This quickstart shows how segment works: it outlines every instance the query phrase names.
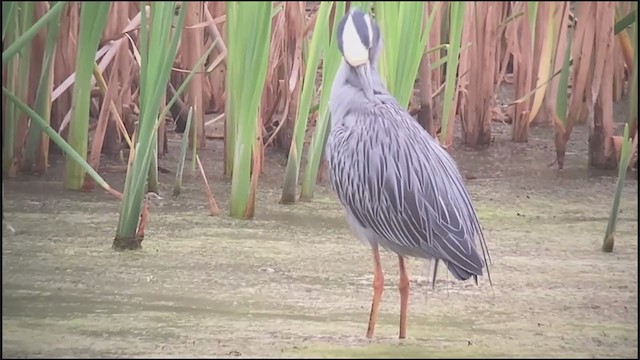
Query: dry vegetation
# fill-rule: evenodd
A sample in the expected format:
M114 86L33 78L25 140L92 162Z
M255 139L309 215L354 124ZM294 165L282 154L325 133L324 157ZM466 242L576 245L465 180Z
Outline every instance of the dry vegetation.
M419 122L451 152L456 122L460 124L462 141L476 150L491 145L493 121L511 123L513 142L526 142L531 126L554 126L558 168L563 168L566 149L574 124L587 124L589 128L589 166L616 170L620 159L621 131L615 130L613 104L631 98L627 116L635 155L637 146L637 100L628 94L633 91L632 68L637 65L631 25L635 20L635 4L628 2L471 2L461 11L447 2L430 2L424 6L424 19L432 21L408 109ZM80 50L81 2L67 2L59 13L59 33L52 35L53 26L44 26L15 56L3 58L3 86L48 122L51 128L45 133L3 94L3 176L47 172L49 153L60 149L50 144L49 132L57 132L98 172L105 170L104 158L117 161L124 174L132 160L128 150L136 144L136 132L141 114L141 2L106 2L109 8L99 42ZM157 128L157 157L167 155L167 131L189 133L189 143L201 150L207 147L206 139L222 139L229 144L229 107L227 3L221 2L187 2L180 42L160 110L167 115ZM303 82L311 50L311 39L317 26L320 2L273 2L268 61L255 130L259 145L253 145L252 168L256 171L250 182L253 194L264 163L264 149L272 146L285 152L295 145L294 132L299 115ZM16 2L10 19L3 16L3 44L4 50L53 7L47 2ZM96 56L90 83L89 119L73 113L75 96L80 79L78 60ZM293 153L299 156L306 152L323 107L320 100L324 62L319 63L308 117L303 115L306 131L303 150L298 145ZM84 182L65 181L66 188L91 190L97 177L83 171ZM333 30L337 6L330 6L327 31ZM184 91L163 111L190 74L195 72ZM504 88L513 89L509 102L498 96ZM186 116L190 108L194 110L190 129L185 131ZM119 198L121 192L98 180L100 185ZM230 177L232 164L226 158L225 175ZM357 3L371 8L375 15L375 3ZM324 165L320 162L317 178L321 179ZM231 145L225 151L230 157L234 151ZM204 54L204 65L195 68ZM242 79L256 86L255 79ZM151 180L157 176L156 170L150 172ZM157 160L152 160L152 168L157 169ZM42 60L51 54L51 62ZM347 9L356 3L346 2ZM76 162L72 156L65 161Z
M573 37L572 56L573 60L568 124L557 128L559 161L573 124L588 121L594 124L593 166L616 168L612 105L626 95L633 58L633 48L626 30L614 37L615 13L626 14L632 10L632 2L588 2L576 4L574 14L568 2L537 3L535 8L525 2L487 2L470 4L465 15L456 104L457 121L462 121L464 141L474 147L490 144L491 121L513 122L513 141L527 141L527 130L532 124L551 125L557 122L554 115L557 93L567 91L558 87L559 77L549 78L560 70L569 37ZM126 145L124 129L132 136L138 111L138 54L139 3L113 2L109 11L108 20L101 37L98 63L109 88L115 88L108 102L106 91L93 82L90 134L92 166L99 167L99 159L94 152L101 150L104 154L117 155ZM224 2L188 2L182 40L167 93L171 97L205 50L220 38L206 62L207 72L200 68L185 93L173 108L169 119L183 128L188 106L193 106L198 145L206 148L204 139L218 136L205 125L205 114L224 114L226 55ZM288 149L292 137L301 78L304 74L304 49L315 24L318 2L285 2L273 20L268 72L261 103L260 116L264 145ZM53 68L53 94L51 98L51 127L66 138L68 132L78 39L80 2L69 2L62 14ZM434 71L421 71L416 93L409 107L416 114L431 104L429 111L437 129L441 110L439 89L444 83L444 66ZM49 141L44 140L38 150L38 165L32 169L24 160L25 137L30 128L26 116L18 117L14 140L13 160L5 173L14 177L21 171L46 172L45 162ZM20 96L32 107L38 87L46 31L42 30L32 41L30 64L19 63L20 70L28 64L28 81ZM434 48L447 42L446 2L435 18L427 47ZM514 84L517 102L505 105L496 103L496 89L503 83ZM34 21L50 8L46 2L35 2ZM164 122L159 132L159 147L161 154L167 152ZM435 51L424 57L428 65L437 62L446 51ZM434 102L421 92L424 88L431 91ZM3 85L7 87L12 76L3 76ZM314 111L308 124L312 128L316 115ZM452 134L447 136L447 144L451 144ZM4 65L4 75L10 70ZM119 127L121 118L125 128Z

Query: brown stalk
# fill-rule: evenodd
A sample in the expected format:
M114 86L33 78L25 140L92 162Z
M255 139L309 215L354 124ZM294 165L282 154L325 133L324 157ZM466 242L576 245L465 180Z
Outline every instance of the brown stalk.
M188 108L181 98L182 97L178 96L171 110L172 118L177 122L179 118L185 121L185 127L186 125L186 120L183 119L188 113ZM173 85L169 82L167 91L169 96L172 98L176 95L176 91ZM174 110L174 108L180 110Z
M208 101L207 108L216 113L223 112L225 105L225 91L226 63L226 57L227 49L224 41L225 31L225 26L218 28L214 20L214 24L210 24L207 28L211 34L212 41L219 39L215 50L209 55L213 58L217 53L219 58L225 63L218 67L207 76L210 84L210 89L211 95ZM224 17L225 9L225 2L218 2L208 1L204 9L205 19L211 23L215 16L216 19Z
M317 11L319 6L315 6L311 11L312 13L308 21L305 26L303 36L307 36L310 32L312 32L315 26L317 19L318 12ZM305 7L305 11L306 13L306 9Z
M115 104L112 100L111 100L109 109L115 123L116 127L120 132L125 139L130 148L132 148L132 142L129 136L123 120L120 116ZM94 76L98 84L99 90L103 97L106 96L107 86L102 74L94 63ZM118 88L118 83L116 78L111 86ZM67 123L67 118L65 118L64 122Z
M112 99L117 96L117 86L118 62L114 62L114 66L112 69L109 79L109 85L103 100L99 116L97 122L96 130L92 139L91 149L88 161L90 166L95 169L99 169L100 157L107 128L109 117L109 111L112 104ZM93 182L88 175L85 178L85 183L89 182Z
M139 26L141 20L141 16L139 13L135 18L130 21L127 26L122 32L123 35L119 39L104 45L99 49L96 55L96 60L102 59L99 64L101 71L105 70L107 66L115 56L118 50L125 38L130 38L129 32L133 30L137 26ZM75 80L75 71L71 71L69 76L59 85L54 90L52 93L52 102L55 102L55 100L69 89ZM95 79L92 79L92 84L94 84ZM74 42L77 42L77 39L73 39ZM75 57L75 54L71 55ZM138 58L138 64L139 62L139 56Z
M185 102L188 107L193 107L193 119L191 128L189 132L189 145L202 149L206 147L206 141L204 129L204 117L202 92L204 76L202 67L195 70L197 72L188 86ZM202 53L204 28L185 28L182 35L183 37L180 46L180 52L186 66L191 69L197 64L198 60ZM203 11L203 2L187 2L187 8L185 22L186 27L201 23L204 16ZM196 131L196 144L193 144L193 139L194 131Z
M509 52L507 48L507 42L504 35L505 34L506 26L499 26L497 35L496 50L496 56L495 60L496 64L495 78L494 82L497 84L501 84L504 78L506 72L507 62L509 59ZM500 2L495 4L496 10L499 14L498 21L502 24L509 15L510 6L510 2Z
M487 145L491 142L491 127L494 116L497 85L495 81L495 76L497 72L496 52L498 51L500 24L503 21L501 16L503 4L499 3L491 3L487 11L485 34L485 45L483 55L483 61L487 68L487 73L483 74L483 80L482 85L484 90L482 91L484 111L484 117L480 122L480 126L481 130L478 137L479 139L478 144Z
M443 42L441 36L442 18L448 14L447 7L447 2L444 2L435 16L429 33L428 46L432 48L441 45ZM437 88L444 84L443 77L444 66L434 71L431 71L431 88ZM432 104L432 109L436 109L433 118L435 119L441 119L442 113L442 106L438 105L441 103L436 96L432 96L433 101ZM435 51L429 55L429 63L433 64L435 62L445 55L446 51ZM435 4L428 2L426 7L431 11L433 11ZM438 128L439 124L434 124L434 127Z
M516 61L516 57L519 49L517 32L519 19L510 22L503 26L504 32L503 38L506 45L505 53L500 65L501 71L497 78L499 79L497 83L501 83L504 81L511 83L507 78L507 71L511 62L512 67L510 75L517 73L518 64ZM515 112L515 108L508 110L508 118L512 120ZM520 11L518 7L514 11Z
M132 50L136 59L138 64L140 64L140 55L137 51L137 47L131 37L128 33L140 26L141 15L139 12L132 20L128 22L126 27L122 32L122 36L117 40L103 45L98 51L96 55L96 60L101 58L99 65L100 71L104 72L106 68L114 58L125 39L129 39L133 45ZM75 80L75 67L74 67L69 76L59 85L54 89L51 95L51 101L55 102L57 98L66 92L73 84ZM90 84L95 84L95 80L93 77ZM62 124L59 131L65 128ZM147 6L147 12L149 12L149 7ZM72 40L76 43L76 38Z
M591 94L591 101L587 103L593 107L598 98L604 78L609 77L604 74L605 70L613 69L612 53L613 39L613 23L610 27L603 21L611 23L609 16L613 15L613 7L602 3L596 3L595 13L594 11L596 29L595 34L595 46L594 50L595 56L595 65L593 71L593 77L590 88L590 94L588 91L587 96ZM591 107L588 113L592 113Z
M120 62L119 69L119 77L121 88L119 96L120 96L120 100L118 103L117 113L123 114L125 108L129 108L133 102L132 95L132 72L137 68L135 62L131 61L131 52L126 44L125 44L127 51L119 51L116 61ZM128 12L130 13L137 10L136 4L129 3L127 7L120 8L121 13L122 23L127 22L129 17L124 15Z
M19 167L23 160L23 153L27 135L29 128L28 117L24 114L20 113L17 118L17 123L14 140L14 151L12 163L9 169L8 174L9 177L16 177L19 171ZM31 84L27 84L21 93L20 99L27 104L34 102L29 100L29 96L31 92Z
M285 123L284 121L280 121L264 145L264 148L266 148L273 142ZM287 118L289 111L291 107L290 105L291 97L287 97L289 98L285 99L284 111L282 115L282 119Z
M572 70L571 94L568 105L567 123L565 127L559 120L554 123L556 152L556 162L561 170L564 165L564 161L566 150L566 146L575 122L580 114L585 98L591 102L591 96L586 94L586 90L589 78L589 73L593 71L591 64L594 47L595 31L595 19L596 4L592 2L583 2L578 3L577 18L581 20L577 23L574 35L572 46L573 69Z
M306 14L305 6L304 2L287 2L284 9L285 15L285 33L282 60L283 58L283 65L282 69L283 75L282 90L286 106L288 103L288 108L283 110L283 116L280 120L280 123L274 132L275 138L274 143L279 148L288 151L293 137L293 132L301 88L301 80L305 71L302 53L305 26L304 21Z
M158 127L157 138L157 150L158 158L164 157L168 152L168 142L166 124L166 118L162 118L164 119L160 119L160 123ZM166 106L167 100L166 92L162 94L162 99L160 105L160 109L164 109ZM203 131L204 133L204 126Z
M594 45L595 27L595 3L586 2L578 4L578 19L583 19L586 21L579 21L576 27L573 43L572 54L573 59L572 90L571 98L569 104L569 112L568 117L569 121L577 118L583 99L586 95L585 90L587 86L587 81L591 68L592 54Z
M589 104L589 114L593 114L593 121L590 125L589 148L590 165L605 169L617 169L616 153L620 150L615 148L613 140L613 89L614 57L614 24L615 2L598 2L596 6L596 43L595 48L596 58L593 83L591 85L591 100Z
M214 105L212 100L213 94L213 87L210 82L208 70L205 65L205 67L202 72L203 73L202 86L202 91L203 113L205 115L211 113ZM213 45L209 35L205 31L203 34L204 41L203 45L203 49L207 49ZM211 58L211 53L209 53L207 61Z
M534 32L532 35L534 41L531 62L530 64L532 76L532 82L529 91L537 86L539 72L540 70L543 52L543 48L546 42L548 28L548 24L552 15L552 11L556 6L556 2L538 2L537 9L536 21L534 25ZM528 120L529 124L531 124L538 113L533 113L533 109L530 106L531 114ZM547 79L540 79L540 81L544 81ZM533 106L533 96L532 98L532 104Z
M54 59L55 66L53 67L54 79L54 89L62 84L69 74L75 72L75 55L77 47L77 43L79 20L79 16L78 11L80 2L70 2L65 8L61 17L60 30L55 52ZM71 106L71 92L65 92L58 101L53 102L53 93L52 93L51 116L51 126L55 129L59 128L62 120Z
M533 47L532 46L533 35L529 21L529 6L525 3L520 3L524 8L525 14L519 19L514 21L515 25L512 29L512 35L514 39L517 38L516 31L516 25L521 33L515 48L514 59L515 90L515 97L520 98L529 92L532 85L533 67L531 63ZM517 142L526 142L528 138L529 121L530 111L530 100L526 98L523 102L515 104L512 125L512 141Z
M426 54L423 54L419 68L419 94L420 108L418 112L418 121L427 132L435 137L436 135L436 130L434 122L435 118L434 118L432 94L432 78L429 59L430 55ZM426 19L431 10L430 11L431 6L426 5L423 17ZM430 43L428 38L425 47L429 48Z
M267 67L267 71L260 108L260 116L265 123L259 127L261 133L265 132L268 137L272 133L266 129L272 129L274 123L273 116L281 106L281 100L286 93L283 76L283 72L285 51L285 34L287 3L283 11L279 12L273 20L272 25L271 45L269 55L269 59Z
M71 88L75 81L75 68L74 71L59 85L52 91L51 101L54 102L61 96L69 89ZM96 60L104 59L106 53L113 48L113 44L107 44L98 51L96 55ZM101 71L105 71L105 67L101 67ZM92 78L92 87L94 84ZM114 52L110 58L115 54Z
M43 28L36 36L30 44L30 53L29 62L20 61L18 67L20 72L25 66L27 70L27 84L18 84L18 95L21 100L32 107L35 102L36 93L38 88L39 78L41 71L41 61L43 54L46 33L46 28ZM16 177L23 164L24 148L29 128L28 116L19 110L16 115L17 120L14 137L14 143L13 158L8 171L8 177ZM47 10L40 6L34 6L31 22L27 27L33 24Z
M632 69L634 64L633 53L633 46L629 34L626 29L625 29L616 36L618 40L624 63L628 69Z
M301 31L304 24L304 10L304 2L300 2L300 8L292 8L292 11L287 13L287 19L288 29L293 35L286 41L287 53L291 56L286 59L289 60L290 70L289 77L285 79L284 87L287 94L291 97L292 105L294 110L292 113L294 117L297 112L297 103L299 99L302 83L300 80L304 77L305 71L305 65L302 54L305 36ZM313 15L317 16L317 12Z
M191 29L206 28L212 26L217 26L217 25L225 22L226 20L226 16L222 16L215 19L211 18L211 20L204 21L196 24L195 25L185 26L185 29Z
M515 40L511 37L509 35L512 30L511 26L507 26L502 28L504 33L502 37L503 41L506 43L504 52L500 62L500 70L496 76L496 83L500 84L506 80L507 72L508 68L509 60L512 60L513 67L514 67L512 55L515 50L513 49L516 45ZM511 73L513 74L513 69Z
M418 121L425 130L432 136L436 136L435 115L433 111L432 89L431 74L429 59L429 55L423 55L419 68L419 85L418 83L420 107L417 113L418 117Z
M45 173L49 165L48 158L49 160L50 138L43 132L37 147L36 153L35 168L35 172L40 173ZM53 89L54 72L55 71L51 71L48 81L48 89ZM51 64L52 69L55 69L55 56ZM50 124L51 122L51 112L50 114ZM50 112L52 107L49 107Z
M105 45L98 52L98 58L101 52L104 54L101 59L98 66L101 72L104 72L106 68L115 57L125 38L131 39L127 33L135 24L140 22L141 15L139 13L138 16L129 22L124 32L124 37L110 44ZM75 70L63 83L53 90L52 95L52 102L55 102L56 99L69 89L75 80ZM69 109L60 126L58 132L61 133L67 126L70 120L71 109ZM137 49L134 43L132 42L133 46L132 49L135 57L139 64L140 60L139 53L137 53ZM95 77L92 77L92 85L96 81Z
M553 74L558 73L562 69L566 48L568 45L568 38L569 12L570 6L569 2L565 1L560 5L555 7L555 23L559 25L557 39L557 41L554 47L555 53L552 71ZM545 111L549 120L549 124L553 124L556 120L556 109L559 83L560 79L559 76L555 76L549 83L545 97L544 105ZM561 90L566 92L566 89Z
M288 148L291 141L300 92L300 81L304 74L304 65L302 59L302 45L305 37L302 22L306 17L304 12L312 12L311 18L317 17L317 6L305 7L304 2L285 5L285 19L285 26L279 25L274 28L274 35L280 32L284 34L273 37L272 41L275 45L272 49L274 55L279 54L277 93L278 95L277 102L269 104L269 99L263 98L263 105L270 108L262 113L267 125L264 133L268 138L263 148L266 148L275 141L279 148ZM282 107L281 114L278 122L270 119L276 107ZM309 119L310 127L313 127L314 119ZM284 99L284 106L280 105ZM284 33L290 35L285 37Z
M552 74L550 71L552 67L551 62L553 55L549 58L543 58L544 54L544 48L550 40L553 45L553 40L548 38L549 26L553 19L555 9L559 6L557 2L538 2L538 9L536 23L535 43L534 47L532 69L532 82L530 90L540 87L531 99L530 114L528 118L528 127L535 123L537 125L545 122L546 118L545 113L541 111L545 95L548 90L547 86L543 85ZM549 72L549 74L541 74L541 68L545 69L544 64ZM537 92L542 92L542 97L538 99ZM543 61L548 63L543 64Z
M210 212L210 216L215 216L219 215L220 211L218 206L214 198L201 162L197 153L196 158L197 163L201 176L203 180L203 186L208 200Z
M3 66L2 69L2 86L6 88L10 88L9 87L10 78L8 74L9 67L7 66ZM7 97L3 96L2 99L2 107L3 125L6 120L6 111Z
M138 45L135 41L140 39L138 39L134 40L129 34L125 34L125 38L127 39L131 46L131 55L132 59L135 63L135 64L139 69L141 62L141 55L138 49ZM180 54L178 51L178 55ZM135 84L138 85L140 84Z
M454 92L454 96L453 101L456 105L451 114L451 119L447 122L448 129L446 129L447 133L447 136L444 144L440 144L449 152L453 150L453 141L454 135L455 117L458 113L460 108L461 108L465 105L460 103L460 94L467 91L461 88L458 83ZM463 76L458 77L462 78Z
M287 29L288 36L285 41L285 81L283 85L285 96L289 99L286 117L283 117L281 121L285 127L285 132L282 133L275 131L276 139L282 149L289 149L293 136L293 129L295 125L298 108L302 87L302 80L306 71L302 53L305 36L303 30L305 27L306 11L305 2L297 2L295 6L291 6L286 13ZM312 14L313 18L317 18L317 6Z
M32 41L28 80L29 102L35 106L35 100L43 68L42 60L44 56L46 37L46 28L43 28ZM34 19L37 19L43 16L49 9L47 2L37 2L34 7ZM32 172L34 163L27 163L25 159L21 159L21 170L23 173ZM25 122L25 142L28 131L40 130L35 126L30 126ZM25 144L23 141L20 154L21 156ZM41 133L41 138L45 136L44 133ZM36 149L36 156L38 156Z
M467 60L470 72L468 78L471 84L479 87L479 91L473 91L466 94L468 101L465 111L461 113L463 128L463 139L470 147L476 147L488 145L491 139L492 102L495 92L495 52L497 40L497 34L499 23L495 12L495 3L473 3L472 17L468 20L473 23L469 30L473 30L468 35L475 45L471 48ZM472 66L471 59L475 62Z
M475 132L475 128L476 124L475 119L469 122L468 115L468 109L477 107L477 100L478 98L476 90L469 93L468 87L470 82L476 86L479 75L478 69L482 70L482 65L472 66L472 58L475 63L479 52L481 52L481 44L477 42L476 33L481 33L479 24L475 21L477 14L478 8L476 2L466 8L461 37L461 44L465 44L469 43L473 45L467 51L461 52L459 56L458 77L456 81L461 92L458 96L456 113L460 116L460 121L462 133L462 137L464 141L468 134ZM445 144L451 144L448 140ZM465 73L467 76L460 76ZM475 71L471 72L472 67Z
M135 238L140 245L144 238L145 228L148 221L149 216L150 212L149 210L150 206L149 207L149 202L145 196L142 207Z
M155 192L149 192L144 195L142 207L135 238L139 247L144 238L145 228L147 223L150 216L150 207L152 200L163 200Z
M131 63L129 60L129 52L128 48L120 48L117 52L115 60L111 67L111 71L117 70L118 74L114 80L116 82L110 82L110 87L115 85L118 90L110 106L111 116L112 121L108 121L103 147L103 151L108 154L114 155L121 152L122 131L130 145L130 140L125 127L119 114L122 114L123 104L130 104L130 81ZM120 35L121 30L126 28L129 22L128 12L132 4L125 2L114 2L110 9L110 16L106 26L103 38L107 38L113 35Z
M613 82L613 101L616 102L622 98L625 87L625 63L624 56L620 57L616 56L613 62L614 69ZM623 47L620 41L614 41L614 53L619 54L623 53Z
M250 186L248 198L248 203L244 214L243 214L246 219L250 219L254 217L255 211L255 201L257 190L259 177L262 171L262 165L264 162L264 155L263 140L261 132L258 132L258 137L254 143L252 157L252 165L250 181ZM262 125L262 119L258 115L257 125Z

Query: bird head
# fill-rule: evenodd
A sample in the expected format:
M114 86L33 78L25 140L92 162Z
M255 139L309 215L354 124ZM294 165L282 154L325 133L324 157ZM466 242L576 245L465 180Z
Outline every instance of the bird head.
M375 21L369 15L358 9L354 8L344 15L338 24L336 34L338 47L347 65L357 73L360 84L364 93L369 99L373 100L373 88L371 70L377 66L378 55L382 41L379 27Z

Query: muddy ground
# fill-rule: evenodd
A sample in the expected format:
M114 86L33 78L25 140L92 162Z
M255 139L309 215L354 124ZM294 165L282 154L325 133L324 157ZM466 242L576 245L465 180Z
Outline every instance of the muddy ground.
M171 199L174 174L161 174L162 201L153 208L142 251L120 253L110 249L118 219L119 203L99 189L91 193L62 192L62 161L57 158L49 174L41 177L22 177L5 181L5 215L16 232L11 234L3 225L2 254L2 333L3 357L294 357L513 357L638 357L637 273L638 245L637 182L633 174L626 182L613 254L600 251L616 180L614 175L593 172L586 167L587 128L578 127L572 136L563 173L547 166L555 157L551 128L534 128L528 144L512 144L508 127L494 123L495 143L487 150L475 152L458 145L454 153L475 202L491 250L493 290L485 278L478 285L455 281L441 266L434 290L427 286L427 262L409 260L412 291L409 308L408 339L398 340L399 302L397 256L382 253L386 284L374 340L365 339L372 292L372 262L370 252L349 233L342 212L326 182L320 185L315 201L288 206L278 205L285 156L272 151L267 156L267 172L261 179L255 220L235 220L228 217L229 181L221 177L222 146L211 140L201 156L222 215L210 217L200 179L192 177L190 160L186 164L183 194L177 199ZM174 170L178 136L172 135L171 152L159 165ZM102 172L109 183L122 190L124 174Z

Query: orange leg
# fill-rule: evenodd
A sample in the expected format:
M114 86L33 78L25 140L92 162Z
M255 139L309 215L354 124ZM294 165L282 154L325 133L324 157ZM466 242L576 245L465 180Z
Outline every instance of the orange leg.
M409 292L410 284L408 275L406 271L404 260L403 256L399 256L399 272L400 276L399 283L399 288L401 301L400 308L400 321L399 338L402 339L406 338L406 327L407 313Z
M379 307L384 285L384 279L381 264L380 256L378 246L377 244L372 245L372 249L374 261L374 276L373 283L374 293L372 303L369 323L367 333L367 338L372 338L374 333L375 324L377 320Z

